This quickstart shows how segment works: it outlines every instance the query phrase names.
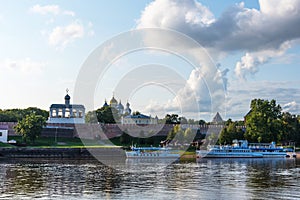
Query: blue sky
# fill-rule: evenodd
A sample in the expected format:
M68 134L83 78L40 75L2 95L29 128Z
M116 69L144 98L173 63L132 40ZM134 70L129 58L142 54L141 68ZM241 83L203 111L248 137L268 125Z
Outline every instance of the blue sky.
M84 62L95 49L106 41L128 31L140 28L160 28L177 31L186 35L197 42L205 48L218 67L219 73L224 72L221 77L227 89L223 92L227 102L220 102L222 118L242 119L249 109L249 104L252 98L276 99L286 111L296 114L300 114L300 88L299 69L300 53L299 42L300 32L299 27L294 25L300 22L300 0L262 0L258 1L254 0L241 1L231 0L226 1L208 0L195 1L161 0L152 1L148 0L122 1L92 1L88 3L81 1L18 1L11 1L1 1L0 14L0 24L1 28L0 37L0 82L1 88L0 109L17 108L23 108L34 106L47 110L52 103L62 103L66 88L69 88L72 97L77 78ZM88 110L102 106L105 99L109 100L114 92L116 99L121 99L124 105L128 99L133 110L138 110L146 114L157 115L162 117L167 113L176 112L180 114L185 114L189 118L203 118L209 121L216 110L205 109L210 106L214 94L219 92L202 85L213 80L209 66L198 69L193 68L179 57L167 53L148 51L141 51L126 55L112 64L102 80L98 80L98 85L95 91L93 108L87 106ZM127 91L131 94L127 96L117 93L115 88L129 73L144 65L149 65L153 63L163 65L178 74L166 79L171 79L179 75L185 79L190 88L188 92L183 84L174 94L161 84L139 87L134 91ZM198 97L200 110L195 109L186 97L189 92L195 92ZM145 74L141 71L137 76L137 82L145 78ZM163 43L167 46L166 40L162 39L156 43ZM187 113L182 113L182 107L186 107ZM196 78L201 75L205 78ZM83 102L72 102L79 104Z

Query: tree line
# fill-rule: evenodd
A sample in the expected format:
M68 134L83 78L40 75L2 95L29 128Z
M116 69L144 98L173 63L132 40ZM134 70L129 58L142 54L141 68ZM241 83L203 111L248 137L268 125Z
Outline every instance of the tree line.
M46 126L46 121L49 115L49 112L35 107L28 107L30 108L22 109L11 109L1 110L0 108L0 122L18 122L14 129L15 130L17 134L21 135L24 143L31 142L29 143L34 143L41 133L44 126Z
M229 119L226 123L225 127L222 131L219 138L219 144L231 144L233 139L246 139L251 142L259 142L268 143L274 141L278 143L287 144L291 142L295 142L300 145L300 115L294 115L288 112L283 112L281 107L273 98L271 101L267 100L259 99L252 99L250 106L250 111L246 115L243 122L245 127L245 131L241 126L241 122L234 122Z

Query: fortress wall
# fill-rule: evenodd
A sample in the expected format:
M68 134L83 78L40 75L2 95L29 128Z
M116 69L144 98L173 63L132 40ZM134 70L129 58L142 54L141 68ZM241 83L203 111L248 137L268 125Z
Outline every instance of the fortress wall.
M108 139L116 137L121 136L124 131L128 133L133 136L139 137L143 134L143 137L158 136L167 136L169 132L176 125L168 124L163 125L159 124L153 125L155 124L140 126L135 125L107 124L73 124L51 123L47 123L47 128L43 129L42 135L50 137L54 137L56 133L58 137L79 137L89 139ZM184 124L181 125L183 129L190 128L194 131L201 130L199 131L203 134L219 133L225 125L192 125ZM8 127L8 136L15 136L16 134L13 128L16 124L15 122L0 122L0 125Z

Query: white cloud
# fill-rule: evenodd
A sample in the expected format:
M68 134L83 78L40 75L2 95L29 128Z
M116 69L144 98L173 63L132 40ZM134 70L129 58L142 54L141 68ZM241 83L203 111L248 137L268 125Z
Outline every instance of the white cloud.
M272 81L251 81L243 82L235 81L230 84L228 88L226 105L227 111L227 115L235 119L242 119L241 117L247 113L250 109L250 103L252 99L263 99L268 100L275 99L277 103L281 105L283 109L283 111L287 111L293 113L300 113L300 107L298 103L292 103L297 102L300 97L300 82L298 81L295 82L289 81L276 82Z
M267 62L272 58L283 54L287 48L281 48L288 43L300 37L299 20L300 22L300 0L276 0L272 1L266 0L259 0L261 10L245 8L243 3L238 4L229 8L222 14L220 18L215 19L208 8L193 0L180 1L178 0L156 0L146 7L138 21L137 28L148 27L157 27L171 29L184 33L191 37L207 48L214 49L215 58L218 58L218 54L225 52L245 51L246 55L237 64L237 72L241 71L241 67L245 69L243 75L255 72L259 70L258 66ZM255 68L251 67L243 61L250 61L253 60ZM265 53L265 56L256 56L261 53ZM272 54L268 56L267 53Z
M276 49L269 49L255 52L251 53L246 53L241 59L241 61L238 61L235 68L235 72L238 77L244 80L245 80L247 75L250 74L254 75L254 74L258 72L258 66L266 63L271 59L275 57L278 57L284 54L286 50L290 47L290 44L291 43L287 42L282 44L280 48Z
M68 15L74 17L75 17L75 12L66 10L61 13L64 15Z
M169 0L156 0L148 5L143 12L141 17L138 21L138 28L160 27L176 29L181 29L186 28L187 30L191 29L193 25L198 26L205 26L211 24L214 20L213 14L207 8L203 6L198 2L193 1Z
M55 27L49 35L48 42L50 46L54 46L58 48L59 49L64 49L67 44L72 43L75 39L82 38L84 35L84 29L83 25L82 25L77 22L74 22L66 26L59 26Z
M30 12L39 14L44 15L52 14L53 15L68 15L73 17L75 16L75 12L67 10L63 10L57 5L48 5L42 6L38 4L36 5L35 5L30 8Z
M142 13L140 18L137 22L137 28L161 28L174 30L185 34L197 41L200 44L209 52L211 57L218 63L221 57L238 52L245 52L244 56L236 63L235 72L239 78L245 78L250 74L254 74L259 71L259 67L264 64L275 58L283 57L285 53L294 43L294 41L300 38L300 31L299 27L300 15L300 0L259 0L260 9L252 9L246 8L244 3L237 4L225 10L219 18L215 18L208 8L193 0L156 0L149 4ZM217 99L220 95L221 90L215 90L214 86L221 86L217 82L221 80L224 81L224 87L226 90L227 77L226 79L227 68L222 72L219 70L215 71L215 66L207 64L200 54L198 60L201 64L202 68L193 70L187 82L187 87L182 89L178 94L177 99L186 99L186 103L192 110L193 106L188 100L188 94L195 93L201 101L206 92L204 84L210 85L209 94L213 99ZM172 46L181 45L172 38L163 38L163 36L155 35L150 40L158 40L166 45ZM252 96L258 98L266 96L257 90L250 90L250 93L245 92L245 100L249 98L249 94L253 94ZM200 109L210 104L209 100L205 99L199 104ZM238 98L234 99L228 98L229 103L239 105ZM271 89L268 97L272 97L276 89ZM290 93L291 90L283 90L285 94ZM192 51L185 47L184 51ZM280 100L285 99L278 94ZM201 79L205 74L205 80ZM281 102L287 103L286 99ZM247 107L250 102L246 101Z
M2 66L7 69L12 70L20 71L25 72L29 72L27 73L34 72L38 72L42 71L42 69L46 66L46 62L34 61L30 58L26 58L22 60L6 59L6 60L1 62L1 66Z
M61 12L60 7L57 5L50 5L42 6L37 4L30 8L30 10L31 12L39 14L44 15L50 14L57 15Z
M283 105L282 106L283 111L286 112L295 113L299 113L300 109L300 105L295 101L291 101L293 102L289 102Z

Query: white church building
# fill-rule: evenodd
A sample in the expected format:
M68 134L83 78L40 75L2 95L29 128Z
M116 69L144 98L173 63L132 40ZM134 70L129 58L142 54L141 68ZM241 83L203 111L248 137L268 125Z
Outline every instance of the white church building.
M68 91L67 89L67 93L64 99L66 103L62 104L52 104L50 107L50 111L49 116L48 123L65 123L78 124L85 123L85 109L84 105L76 104L70 104L70 96L68 95Z

